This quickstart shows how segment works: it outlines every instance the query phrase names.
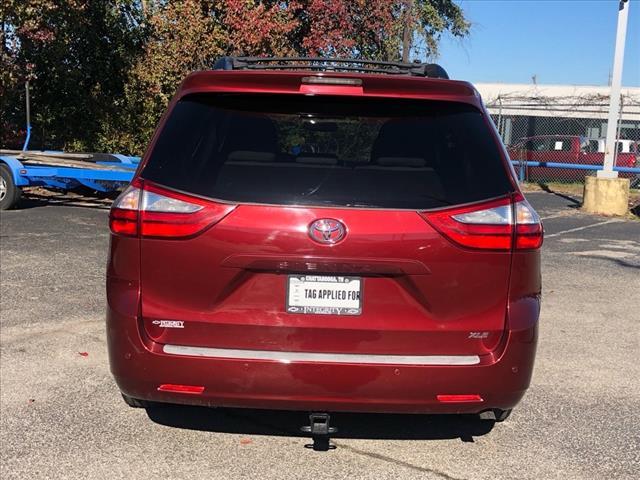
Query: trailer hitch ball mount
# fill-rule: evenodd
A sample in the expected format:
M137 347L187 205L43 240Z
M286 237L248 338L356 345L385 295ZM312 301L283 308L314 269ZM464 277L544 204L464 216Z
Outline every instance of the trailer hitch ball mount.
M313 445L307 445L308 448L312 448L316 451L325 451L336 448L329 443L331 433L332 434L337 433L338 429L334 427L330 426L330 415L326 413L311 413L309 416L310 425L301 427L301 432L310 434L313 440Z

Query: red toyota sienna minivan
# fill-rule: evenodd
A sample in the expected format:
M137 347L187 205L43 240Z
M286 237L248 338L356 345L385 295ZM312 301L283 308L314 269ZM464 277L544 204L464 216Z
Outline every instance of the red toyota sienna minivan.
M524 394L530 382L536 347L541 285L539 252L544 233L538 216L520 192L506 152L476 90L469 83L450 80L437 65L310 59L225 58L212 70L193 73L184 80L164 116L130 186L116 200L110 213L111 240L107 276L107 329L111 370L128 405L147 406L149 402L330 412L468 413L492 420L503 420Z

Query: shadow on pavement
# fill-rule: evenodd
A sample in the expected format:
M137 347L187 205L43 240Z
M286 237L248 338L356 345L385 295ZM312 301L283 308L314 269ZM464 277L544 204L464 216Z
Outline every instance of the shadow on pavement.
M582 200L581 196L573 195L557 191L544 182L537 182L537 185L545 192L550 193L569 202L567 206L571 208L581 208L582 204ZM630 194L630 206L629 210L630 214L640 218L640 198L634 189Z
M552 194L569 201L568 207L574 208L579 208L582 206L582 202L576 198L566 194L559 192L553 190L546 184L542 182L538 182L538 186L544 191Z
M611 262L616 264L621 267L635 269L640 269L640 264L638 264L626 261L621 259L615 258L611 258L607 256L592 255L591 258L597 258L599 259L611 261Z
M331 418L331 426L336 426L339 431L331 438L413 440L460 439L466 442L473 442L473 437L485 435L491 431L495 422L480 419L472 415L423 415L332 413ZM255 435L286 436L308 438L308 434L303 434L299 428L309 424L309 415L304 412L265 410L197 407L165 404L147 408L147 415L154 422L171 427L213 432Z

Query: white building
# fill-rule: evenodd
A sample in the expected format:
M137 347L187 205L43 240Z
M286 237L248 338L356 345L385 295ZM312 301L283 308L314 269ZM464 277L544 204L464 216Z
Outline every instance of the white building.
M506 144L510 144L525 136L560 134L567 135L581 135L593 139L605 137L608 111L610 86L549 85L492 83L479 83L475 84L491 114ZM640 87L623 87L622 92L621 115L618 137L640 141Z

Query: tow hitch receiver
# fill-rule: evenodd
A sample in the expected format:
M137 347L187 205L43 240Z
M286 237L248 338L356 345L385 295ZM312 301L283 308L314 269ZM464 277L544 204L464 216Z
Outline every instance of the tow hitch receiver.
M336 448L329 443L330 439L330 435L338 432L337 428L330 426L330 415L326 413L312 413L309 415L310 425L301 427L301 431L305 433L310 433L314 443L305 447L311 448L315 451L325 451Z

